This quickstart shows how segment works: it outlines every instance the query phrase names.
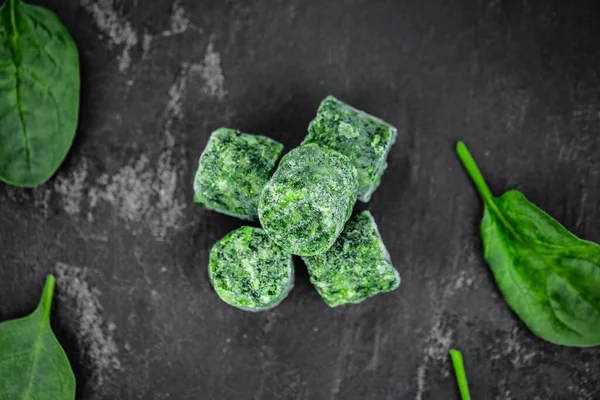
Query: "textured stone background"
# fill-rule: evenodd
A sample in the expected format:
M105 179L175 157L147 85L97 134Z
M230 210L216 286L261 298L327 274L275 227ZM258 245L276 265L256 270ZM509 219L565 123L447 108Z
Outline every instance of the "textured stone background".
M0 185L0 321L26 314L36 306L46 273L55 272L59 282L52 323L76 370L79 400L145 399L378 399L458 399L447 351L451 345L463 350L474 399L600 399L600 349L571 349L548 344L534 337L505 305L482 258L477 229L482 204L453 153L456 139L465 139L496 194L516 187L579 236L600 242L600 77L600 5L594 1L517 2L456 0L350 1L285 0L231 1L48 0L40 2L59 14L80 48L83 84L81 121L75 144L66 162L52 180L34 191ZM297 286L287 300L271 312L254 315L228 307L212 292L206 274L207 253L213 242L242 223L193 205L191 178L210 131L223 125L272 136L291 148L300 142L320 100L329 92L398 126L401 136L390 155L390 167L369 205L404 281L398 291L355 306L328 309L310 285L304 267L299 268Z

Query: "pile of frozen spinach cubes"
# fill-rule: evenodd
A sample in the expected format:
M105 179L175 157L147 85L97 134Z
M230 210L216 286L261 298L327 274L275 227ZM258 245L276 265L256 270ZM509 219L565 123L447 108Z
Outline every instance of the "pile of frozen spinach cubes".
M209 275L216 292L223 301L240 309L257 312L273 308L287 296L294 284L294 268L292 255L300 255L307 266L311 281L325 302L332 307L349 303L358 303L374 295L396 289L400 283L400 276L392 263L370 211L352 213L356 200L367 202L378 187L387 164L387 155L397 136L396 128L379 119L354 108L332 96L323 100L302 144L282 157L284 145L267 137L242 133L237 130L222 128L213 132L201 156L194 182L195 201L209 209L250 221L259 221L263 229L246 226L229 233L213 246L209 260Z

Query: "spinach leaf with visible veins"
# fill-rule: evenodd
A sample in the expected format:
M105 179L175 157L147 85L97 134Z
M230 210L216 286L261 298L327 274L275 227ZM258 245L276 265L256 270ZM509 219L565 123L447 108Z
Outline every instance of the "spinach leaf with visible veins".
M33 313L23 318L4 322L0 324L0 399L72 400L75 398L75 379L68 360L62 348L51 330L49 319L51 305L55 283L55 276L49 275L47 279L40 303Z
M550 342L568 346L587 347L600 345L600 245L578 238L543 211L527 200L521 192L512 189L500 197L493 196L465 145L459 141L457 151L459 157L478 190L484 203L484 214L481 226L481 234L484 250L484 257L492 269L496 281L507 303L512 309L536 335Z
M0 180L16 186L35 187L47 181L56 171L66 156L74 137L78 119L80 82L78 53L72 38L54 13L41 7L26 4L18 0L7 0L0 8Z

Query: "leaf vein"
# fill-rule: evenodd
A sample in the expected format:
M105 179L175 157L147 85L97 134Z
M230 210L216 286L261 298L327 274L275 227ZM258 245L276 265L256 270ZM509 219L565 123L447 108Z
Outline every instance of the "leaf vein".
M16 87L17 105L19 117L21 124L24 137L25 147L26 162L27 168L30 173L32 172L31 159L31 155L30 140L29 135L27 131L27 126L25 122L24 114L21 103L21 97L22 83L20 69L18 66L15 73L16 75Z
M58 126L61 127L62 125L62 121L60 113L60 109L57 101L52 91L49 86L40 79L36 74L31 71L28 71L28 69L23 69L23 73L24 72L36 83L43 89L47 92L49 96L52 100L54 104L55 109L58 122Z
M51 44L51 40L46 43L43 45L41 45L36 42L32 40L27 40L26 42L36 49L44 53L55 67L62 70L62 68L60 68L60 65L54 57L48 50L47 47L50 42Z
M33 356L29 366L28 373L28 383L26 391L23 393L31 395L31 389L33 381L33 371L37 364L40 351L35 350L41 350L43 347L40 341L41 338L45 332L46 324L42 322L34 343L32 350Z
M4 362L12 359L22 357L26 355L31 354L31 350L27 351L15 354L1 358L0 357L0 362Z

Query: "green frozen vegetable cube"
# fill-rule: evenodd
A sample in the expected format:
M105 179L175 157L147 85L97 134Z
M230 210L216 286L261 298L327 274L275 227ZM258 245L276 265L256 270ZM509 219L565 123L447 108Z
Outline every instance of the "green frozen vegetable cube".
M400 283L400 278L396 269L392 266L389 254L382 240L370 211L363 211L354 215L347 223L342 233L335 243L327 252L314 256L302 258L307 266L311 282L328 305L333 307L349 303L358 303L374 295L396 289Z
M283 152L283 144L264 136L245 134L233 129L221 128L212 133L207 145L200 158L199 165L194 182L194 200L207 208L247 220L258 221L257 207L261 191L271 176Z
M334 149L349 157L356 166L358 173L358 199L364 202L368 202L372 194L379 186L383 173L387 166L386 159L391 147L396 140L397 132L396 128L375 117L356 109L332 96L328 96L321 102L315 119L310 123L304 143L314 143Z
M231 305L243 310L255 312L267 310L276 306L287 296L294 284L294 268L291 254L286 252L274 243L262 229L253 227L244 226L229 233L215 244L211 249L209 263L209 272L210 280L216 292L222 300Z
M331 246L342 231L345 223L350 216L356 200L357 182L355 168L347 157L332 149L314 144L309 144L294 149L283 157L275 173L265 187L261 196L259 206L259 216L261 224L269 236L286 251L294 254L307 256L324 252Z

